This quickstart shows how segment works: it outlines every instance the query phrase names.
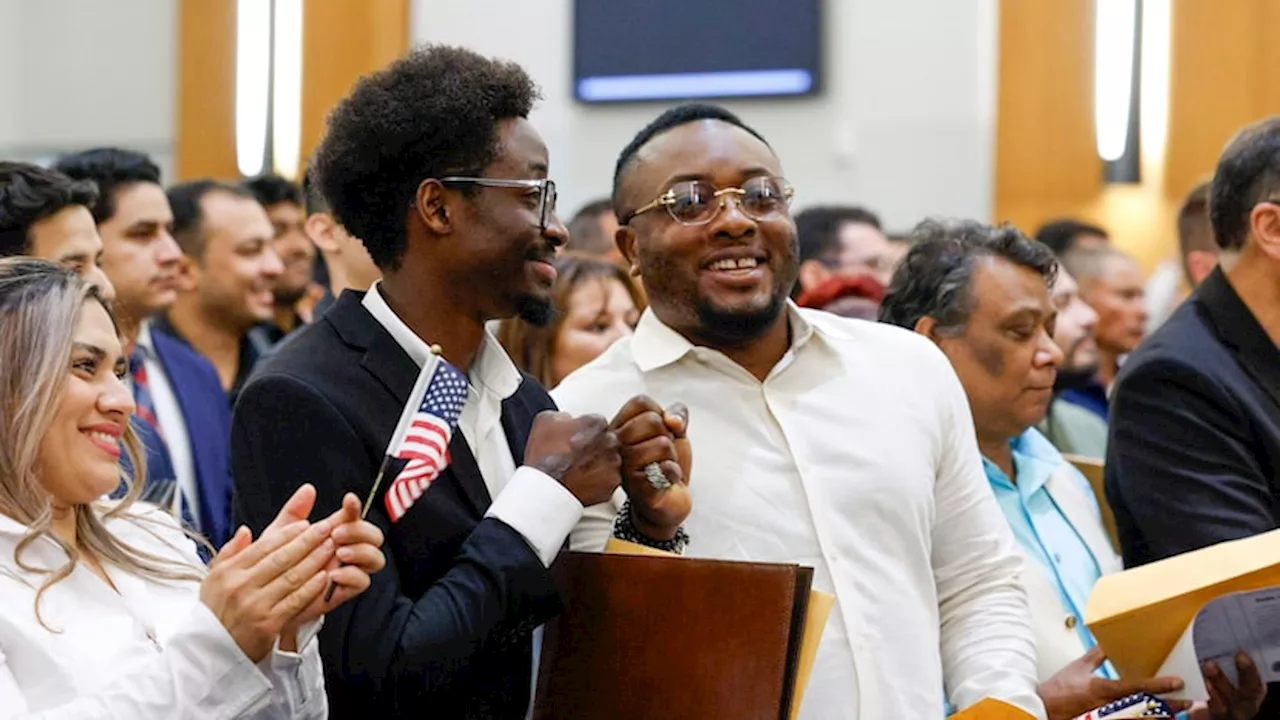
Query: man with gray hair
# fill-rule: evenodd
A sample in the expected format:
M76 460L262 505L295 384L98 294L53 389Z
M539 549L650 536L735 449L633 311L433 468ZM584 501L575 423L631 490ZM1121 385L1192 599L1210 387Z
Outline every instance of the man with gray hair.
M1102 575L1122 569L1104 529L1097 500L1088 482L1034 426L1045 417L1063 353L1052 337L1057 313L1050 294L1058 265L1050 249L1009 226L994 227L971 221L927 221L915 228L915 244L896 273L881 308L881 321L912 329L930 339L949 359L969 399L986 478L1028 562L1024 573L1036 636L1039 689L1050 720L1071 718L1135 692L1165 693L1182 686L1177 678L1158 678L1139 682L1118 680L1085 624L1083 613L1091 588Z

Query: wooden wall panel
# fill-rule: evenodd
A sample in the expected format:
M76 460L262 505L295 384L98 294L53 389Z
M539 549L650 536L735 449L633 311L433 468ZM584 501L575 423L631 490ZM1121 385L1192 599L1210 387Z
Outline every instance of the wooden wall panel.
M1030 233L1048 217L1066 214L1097 196L1101 185L1101 168L1094 145L1092 92L1093 0L1062 0L1042 1L1006 0L1000 6L999 59L995 194L995 220L1012 222Z
M410 0L306 0L304 13L301 160L304 164L323 136L325 119L334 105L346 95L359 77L386 65L408 50Z
M175 151L176 178L166 180L179 181L203 177L233 178L238 176L235 148L235 66L236 0L181 0L179 8Z
M1226 142L1243 125L1280 111L1280 46L1272 37L1280 24L1280 4L1274 0L1175 0L1173 6L1169 141L1166 186L1173 197L1179 198L1202 177L1211 173Z
M176 148L177 180L206 177L238 178L235 150L235 66L236 0L181 0L178 34L179 53ZM347 93L357 78L383 66L408 50L410 0L303 0L303 66L301 110L301 160L304 164L323 134L324 120L331 107Z

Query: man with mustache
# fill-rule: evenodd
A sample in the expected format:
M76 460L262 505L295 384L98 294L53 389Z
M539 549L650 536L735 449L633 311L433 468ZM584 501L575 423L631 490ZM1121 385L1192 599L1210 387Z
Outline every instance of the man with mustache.
M804 719L942 718L945 688L959 709L992 695L1043 718L1044 707L1035 692L1035 654L1014 540L984 480L968 402L945 357L928 340L899 328L799 308L787 299L798 277L799 247L789 204L793 190L771 145L734 114L718 106L695 104L669 109L637 134L616 162L613 198L620 219L619 248L643 282L650 304L632 335L559 384L553 397L566 411L614 413L635 393L688 404L694 420L688 431L697 457L689 552L708 558L799 563L815 568L814 586L837 597L800 712ZM593 511L573 544L585 548L600 547L616 514L625 519L626 502L620 497Z

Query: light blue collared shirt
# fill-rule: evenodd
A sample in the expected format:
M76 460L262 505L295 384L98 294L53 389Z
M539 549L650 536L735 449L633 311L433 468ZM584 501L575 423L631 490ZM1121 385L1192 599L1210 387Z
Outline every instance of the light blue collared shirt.
M984 457L983 462L989 483L1017 541L1028 557L1032 558L1049 577L1058 591L1063 607L1076 617L1075 630L1085 648L1092 649L1097 643L1084 623L1084 610L1093 587L1102 575L1098 564L1086 543L1056 504L1046 488L1047 481L1061 466L1068 466L1070 479L1078 483L1087 496L1095 497L1088 481L1063 458L1056 448L1036 429L1032 428L1010 441L1017 483L1013 483L994 463ZM1117 677L1108 662L1098 673L1111 678Z

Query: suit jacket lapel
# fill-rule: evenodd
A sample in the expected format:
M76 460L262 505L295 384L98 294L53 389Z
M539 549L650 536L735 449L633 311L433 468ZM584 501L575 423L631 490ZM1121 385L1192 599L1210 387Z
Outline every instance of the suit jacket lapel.
M355 347L366 349L361 365L386 388L398 414L408 401L420 369L390 334L361 306L362 293L346 292L324 318L333 323L344 340ZM482 517L492 501L473 453L461 432L457 430L452 437L449 448L450 464L435 482L455 481L463 492L477 518ZM398 473L402 465L397 465L390 468Z
M1231 348L1245 370L1272 401L1276 414L1280 417L1280 351L1229 283L1219 267L1206 279L1197 291L1196 301L1208 317L1209 323L1224 344Z

